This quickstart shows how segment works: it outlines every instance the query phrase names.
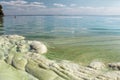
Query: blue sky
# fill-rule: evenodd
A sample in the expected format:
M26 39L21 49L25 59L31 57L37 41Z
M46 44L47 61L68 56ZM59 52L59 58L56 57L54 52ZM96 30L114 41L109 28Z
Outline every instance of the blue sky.
M26 14L31 15L40 15L38 14L45 15L120 15L120 0L0 0L0 4L4 5L3 6L4 13L7 15L28 15Z

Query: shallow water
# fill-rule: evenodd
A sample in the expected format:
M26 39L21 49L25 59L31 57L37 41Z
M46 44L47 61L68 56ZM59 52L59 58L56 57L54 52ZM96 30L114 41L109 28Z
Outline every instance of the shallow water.
M0 28L0 34L16 34L26 36L28 40L29 39L40 40L44 42L48 46L49 50L48 54L46 56L52 59L66 59L71 60L77 62L86 62L86 63L95 59L98 59L103 60L107 62L114 61L119 61L120 53L120 16L5 16L4 18L3 27Z

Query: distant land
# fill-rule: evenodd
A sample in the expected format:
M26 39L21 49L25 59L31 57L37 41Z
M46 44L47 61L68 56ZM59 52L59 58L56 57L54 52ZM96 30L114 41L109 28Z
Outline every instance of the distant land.
M107 16L105 17L109 16L107 17L111 16L115 17L120 16L120 15L57 15L59 14L53 15L46 15L42 14L44 15L40 14L35 15L29 14L25 14L21 15L23 14L19 15L15 14L11 15L8 14L4 16Z

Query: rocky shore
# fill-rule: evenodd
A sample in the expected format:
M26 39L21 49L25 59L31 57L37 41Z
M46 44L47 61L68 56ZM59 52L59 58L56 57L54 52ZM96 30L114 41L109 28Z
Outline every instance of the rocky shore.
M120 64L119 62L115 63L111 63L105 64L101 62L95 61L96 62L91 62L90 65L86 66L84 66L71 62L72 61L62 60L61 61L51 60L47 59L44 55L46 53L47 55L47 48L42 42L38 41L34 41L26 40L25 37L17 35L2 35L4 36L0 36L0 80L120 80Z

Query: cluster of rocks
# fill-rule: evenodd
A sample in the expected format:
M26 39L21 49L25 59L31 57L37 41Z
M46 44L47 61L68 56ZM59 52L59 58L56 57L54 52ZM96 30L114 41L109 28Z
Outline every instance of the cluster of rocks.
M120 65L117 63L112 63L108 64L108 66L104 64L101 62L93 62L88 66L84 66L74 63L70 61L64 60L59 61L51 60L47 59L43 54L47 52L47 47L41 42L37 41L33 41L25 40L26 39L22 36L14 35L2 35L4 36L0 36L0 80L120 80L120 74L119 67ZM113 69L113 70L108 70L110 68L106 68L109 67ZM114 70L117 68L119 70Z

